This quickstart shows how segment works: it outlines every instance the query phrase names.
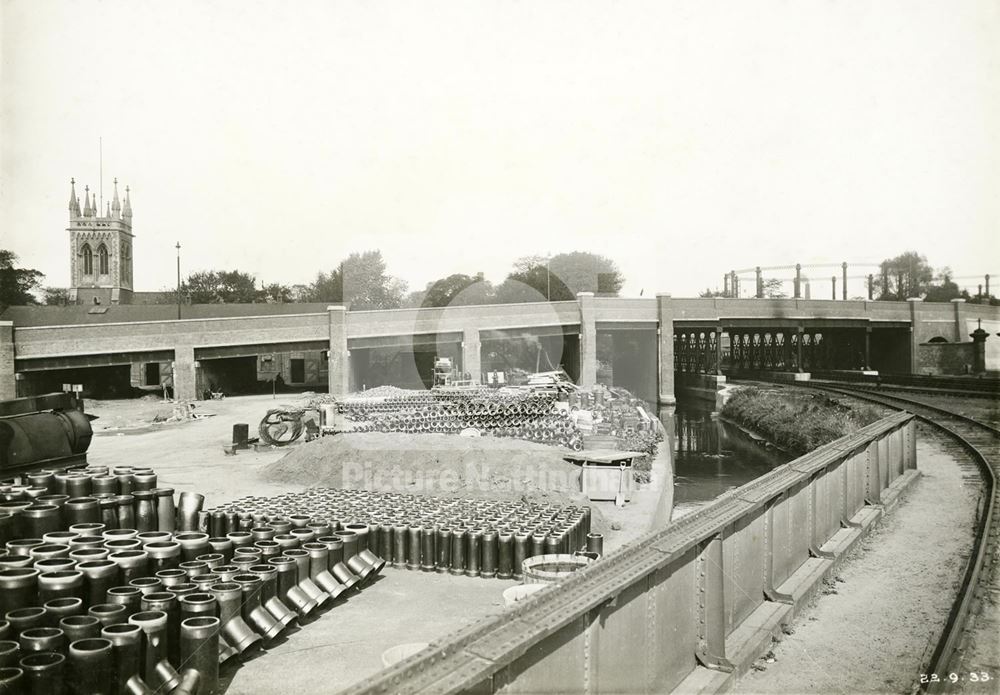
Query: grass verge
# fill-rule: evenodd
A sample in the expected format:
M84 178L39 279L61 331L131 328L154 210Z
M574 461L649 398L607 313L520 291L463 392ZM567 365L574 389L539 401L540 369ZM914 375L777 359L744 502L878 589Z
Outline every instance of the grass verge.
M881 417L881 410L864 404L848 406L819 393L803 393L746 386L735 392L720 412L723 416L761 435L777 446L795 455L801 455L875 421Z

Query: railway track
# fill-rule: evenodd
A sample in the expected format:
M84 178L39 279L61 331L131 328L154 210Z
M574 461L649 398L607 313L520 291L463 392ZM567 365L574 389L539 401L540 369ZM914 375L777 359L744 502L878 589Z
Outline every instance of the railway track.
M874 392L859 385L835 385L810 382L801 387L857 398L897 410L906 410L953 439L968 451L977 468L984 487L978 511L973 546L964 574L962 586L950 610L944 630L925 661L916 690L933 693L955 690L954 677L968 677L968 671L978 665L962 663L966 648L975 631L995 629L987 625L975 626L974 620L984 607L985 594L994 589L1000 535L1000 491L996 488L1000 473L1000 429L936 404L893 393ZM990 674L994 680L999 674Z

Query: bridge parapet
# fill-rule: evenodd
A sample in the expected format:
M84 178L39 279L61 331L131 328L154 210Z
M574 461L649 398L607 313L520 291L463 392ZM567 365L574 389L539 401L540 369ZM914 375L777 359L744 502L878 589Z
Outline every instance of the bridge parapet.
M541 326L578 325L580 321L579 303L575 301L539 302L515 304L476 305L370 311L347 311L347 328L349 337L389 336L398 335L447 333L461 333L469 327L482 331Z

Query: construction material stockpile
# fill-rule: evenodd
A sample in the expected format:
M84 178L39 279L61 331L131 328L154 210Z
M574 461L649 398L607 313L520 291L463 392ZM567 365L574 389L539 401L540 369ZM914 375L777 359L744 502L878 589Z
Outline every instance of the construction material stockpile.
M569 394L568 403L578 429L586 436L608 436L616 438L617 449L643 452L650 456L655 456L658 444L663 438L662 427L655 415L650 413L644 405L627 391L622 388L597 386L588 391L580 391Z
M583 445L583 438L566 409L555 408L555 393L535 391L474 389L470 390L446 390L423 392L404 392L382 398L372 397L367 391L364 397L348 398L337 402L338 412L353 424L352 430L360 432L386 432L459 434L471 429L480 434L521 439L579 450Z
M267 645L301 617L372 580L385 563L370 552L359 549L353 533L338 534L334 527L318 523L304 530L275 515L270 526L244 530L239 523L217 525L202 509L202 495L182 492L176 503L173 489L157 487L157 476L152 469L91 467L67 472L41 471L27 474L20 484L0 485L0 618L0 692L63 693L131 693L178 692L208 695L219 692L219 664Z
M247 497L211 510L212 521L238 518L241 529L246 523L272 524L275 517L283 517L308 529L316 518L345 534L354 533L361 546L369 548L396 568L488 578L519 579L524 558L543 554L572 553L585 549L591 525L591 511L589 507L532 504L527 502L453 498L332 488L311 488L299 493L290 493L270 498Z

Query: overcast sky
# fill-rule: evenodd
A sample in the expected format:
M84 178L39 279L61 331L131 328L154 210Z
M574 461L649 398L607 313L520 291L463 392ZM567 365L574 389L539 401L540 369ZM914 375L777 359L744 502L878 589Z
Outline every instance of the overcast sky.
M963 276L1000 271L1000 2L930 0L562 2L303 1L287 2L2 0L0 247L12 249L56 287L69 283L67 208L70 180L99 187L98 140L103 137L104 198L109 201L112 177L133 190L136 289L152 290L174 285L176 241L182 243L183 270L238 267L268 282L305 283L352 251L378 248L411 289L457 271L501 281L517 256L589 250L614 258L628 280L623 293L694 295L733 268L815 262L876 261L912 248Z

